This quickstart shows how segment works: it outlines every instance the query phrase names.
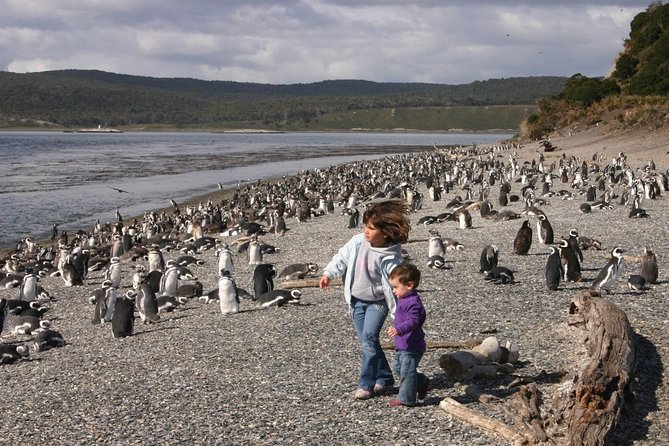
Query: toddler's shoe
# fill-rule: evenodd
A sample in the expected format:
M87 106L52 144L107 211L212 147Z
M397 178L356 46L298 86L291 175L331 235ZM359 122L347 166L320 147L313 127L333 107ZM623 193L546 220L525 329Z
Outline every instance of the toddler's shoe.
M373 394L371 390L359 388L355 391L354 396L356 399L361 400L366 400L371 398Z
M425 399L427 395L429 390L430 380L426 377L425 380L422 386L418 389L417 393L417 397L420 401Z
M392 384L388 385L383 385L378 383L374 386L373 390L375 394L382 394L392 389L393 385Z
M388 405L391 407L401 407L403 406L410 407L410 406L403 403L398 399L394 399L390 401Z

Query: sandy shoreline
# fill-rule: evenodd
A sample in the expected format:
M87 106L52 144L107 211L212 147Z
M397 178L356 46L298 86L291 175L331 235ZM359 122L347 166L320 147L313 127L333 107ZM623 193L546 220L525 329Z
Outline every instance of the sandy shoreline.
M439 369L438 360L445 350L428 350L420 366L435 385L423 406L405 410L388 409L389 395L362 402L353 401L359 354L339 286L326 291L305 288L301 306L266 310L245 299L240 314L224 317L215 303L207 305L192 299L181 311L166 313L158 325L136 325L136 335L124 340L112 340L109 327L90 324L93 309L86 299L102 280L102 273L94 272L82 287L65 287L61 278L43 278L41 283L53 296L48 315L68 343L67 347L33 354L32 360L0 367L0 377L5 382L0 397L14 402L0 422L5 440L27 444L164 444L361 444L373 441L377 444L502 445L503 441L450 418L438 408L439 401L446 396L462 399L462 391ZM584 284L565 283L557 293L547 292L542 276L547 250L535 241L528 257L512 255L512 242L522 220L489 222L473 212L473 229L461 230L451 221L428 228L417 223L421 217L444 212L447 201L465 192L458 187L440 201L430 201L423 185L424 207L411 215L412 230L406 250L425 275L420 290L429 315L425 328L429 340L481 338L491 332L518 345L522 362L515 375L529 377L543 371L561 376L565 381L578 371L584 356L583 333L565 324L570 299ZM669 362L666 260L669 256L664 221L669 212L667 196L644 202L651 218L630 221L627 206L582 216L577 210L583 196L568 200L552 197L544 208L559 239L575 226L581 234L601 240L605 251L585 251L584 276L591 281L605 261L605 252L620 242L631 255L638 255L645 246L652 246L660 260L660 282L642 294L630 293L621 279L610 297L627 315L640 340L638 397L633 411L625 416L615 444L656 445L669 444L669 380L663 365ZM265 258L280 269L291 263L309 261L324 266L338 248L360 229L347 229L347 218L338 211L300 223L290 218L286 236L264 235L262 240L281 249ZM668 168L664 131L630 139L609 137L599 128L551 139L559 150L545 155L548 162L573 154L589 161L594 152L604 152L604 161L625 151L633 168L642 167L652 157L662 173ZM496 286L482 280L477 260L484 245L494 242L500 245L500 263L515 270L517 284ZM446 253L449 270L433 270L426 267L427 239L431 228L462 243L466 249ZM196 254L206 264L192 267L207 292L217 286L216 259L212 250ZM239 286L250 291L253 268L241 253L235 255L235 278ZM510 376L476 382L491 393L506 394ZM518 153L520 161L538 158L539 143L528 143ZM125 263L121 291L130 289L133 263ZM3 343L27 340L31 337L3 334ZM544 382L539 385L550 396L559 383ZM17 289L1 290L0 297L17 297ZM508 207L517 213L524 209L520 202ZM483 407L463 399L469 406L485 412ZM499 152L505 163L512 151ZM175 259L179 251L169 251L165 257ZM194 198L190 203L206 200L210 195ZM556 181L554 189L570 188ZM497 186L490 198L496 204ZM629 264L630 274L639 267Z

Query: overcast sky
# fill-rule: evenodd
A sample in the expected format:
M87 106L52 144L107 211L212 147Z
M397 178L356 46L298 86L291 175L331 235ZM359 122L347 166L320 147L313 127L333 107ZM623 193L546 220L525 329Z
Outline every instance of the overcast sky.
M282 84L314 82L329 79L362 79L380 82L422 82L457 84L494 78L547 75L570 76L578 72L588 76L606 76L629 34L631 18L648 7L650 1L619 0L289 0L0 0L0 70L21 73L60 69L93 69L136 75Z

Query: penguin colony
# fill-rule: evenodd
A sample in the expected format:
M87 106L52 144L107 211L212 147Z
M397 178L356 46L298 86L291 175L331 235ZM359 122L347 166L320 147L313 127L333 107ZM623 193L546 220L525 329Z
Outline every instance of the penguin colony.
M483 148L471 147L395 156L303 172L278 182L256 183L238 188L231 198L182 208L174 202L171 211L146 213L143 218L126 221L118 213L116 223L98 224L89 231L79 230L71 237L64 230L54 245L41 246L27 237L2 262L2 284L4 292L0 305L3 364L27 358L30 351L64 346L65 341L43 316L50 304L65 296L52 296L38 284L40 277L60 277L66 287L90 286L91 317L85 318L100 327L109 326L113 338L132 337L137 317L142 324L160 324L165 314L189 306L218 301L221 316L242 313L244 299L261 308L301 303L302 291L275 289L274 280L318 278L318 265L307 258L303 263L285 265L278 274L276 264L281 263L281 249L264 242L264 236L289 239L291 225L307 223L341 208L341 230L353 234L360 230L360 216L369 202L391 198L405 200L413 213L427 206L439 212L415 221L412 227L430 228L425 259L410 257L414 263L455 275L454 261L467 256L478 258L483 281L511 286L519 280L536 280L536 277L518 277L508 260L533 254L547 256L542 277L548 291L556 291L571 281L613 294L625 269L622 245L610 248L610 259L593 278L582 276L583 250L599 251L604 248L594 235L580 236L576 228L552 230L550 200L574 200L574 216L581 215L583 200L589 205L589 212L609 212L619 206L630 208L629 219L652 218L652 205L640 215L641 205L661 197L668 189L667 174L648 168L632 169L621 152L609 165L598 160L587 161L564 155L548 164L543 157L520 164L511 146L496 146ZM474 253L457 240L459 232L479 230L481 220L507 226L517 235L506 240L487 240L484 232L478 236L489 244L479 253ZM641 271L628 277L628 288L639 293L658 281L658 262L649 246L640 257ZM235 265L243 262L253 266L252 293L239 287ZM215 269L218 283L201 283L194 272L197 267ZM31 336L18 342L5 341L5 335ZM91 271L103 275L103 282L91 280ZM497 189L499 209L495 209L492 197ZM536 219L536 231L532 231L531 219ZM593 256L588 262L595 263L599 257ZM565 184L558 190L557 181ZM7 295L15 291L16 299Z

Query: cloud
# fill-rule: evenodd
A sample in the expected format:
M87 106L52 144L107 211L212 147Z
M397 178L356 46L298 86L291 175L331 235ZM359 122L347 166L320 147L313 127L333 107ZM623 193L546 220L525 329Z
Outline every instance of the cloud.
M648 6L644 1L519 1L509 5L486 0L474 2L459 0L448 2L432 0L353 1L349 0L232 1L118 0L113 2L92 0L53 0L47 3L35 0L10 0L0 19L0 69L15 72L28 72L67 68L90 69L159 77L185 77L270 83L301 83L332 79L365 79L377 81L459 83L502 77L544 75L569 76L578 72L591 76L605 75L621 50L632 18Z

